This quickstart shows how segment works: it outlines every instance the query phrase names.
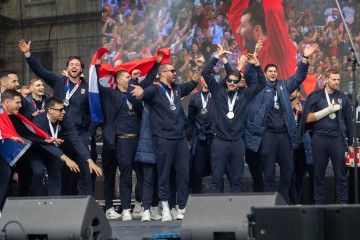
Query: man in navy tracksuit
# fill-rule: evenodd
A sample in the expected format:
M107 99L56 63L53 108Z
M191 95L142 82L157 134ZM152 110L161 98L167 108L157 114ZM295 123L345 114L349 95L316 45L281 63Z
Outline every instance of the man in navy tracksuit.
M69 57L69 58L66 64L69 77L59 76L47 70L40 64L36 60L30 53L30 47L31 41L27 44L23 39L19 43L19 49L23 52L28 64L35 74L42 79L53 89L53 96L62 99L71 118L83 143L88 147L90 146L90 138L93 134L94 128L91 124L90 110L88 96L88 83L82 78L80 76L83 70L83 64L80 57L75 56ZM70 194L72 195L77 194L77 175L79 178L79 194L84 195L91 195L93 191L91 178L90 169L95 170L96 164L90 159L86 162L82 157L77 154L72 144L64 139L65 141L62 147L67 156L75 160L81 170L79 176L67 168L63 168L63 194L67 195Z
M44 109L45 102L48 97L48 96L44 91L44 85L41 79L37 78L34 78L30 80L30 84L29 85L31 92L26 98L32 105L35 109L36 111Z
M88 150L81 140L69 115L65 112L65 108L63 104L63 100L53 97L47 99L44 107L46 111L34 117L32 122L55 139L65 139L75 146L76 152L86 161L91 158ZM70 170L78 173L80 170L76 163L70 159L62 152L61 148L55 148L54 153L55 157L46 155L40 152L38 147L35 143L32 147L30 163L33 171L32 184L32 195L37 196L43 195L43 186L42 181L44 168L46 167L49 176L48 189L48 195L53 196L57 196L61 194L61 171L63 164L59 159L63 161ZM94 170L97 176L102 174L101 168L97 167Z
M315 204L325 204L325 174L329 159L330 157L332 164L336 187L336 203L341 204L346 204L348 200L347 178L346 173L345 152L351 153L355 152L352 146L353 142L352 114L351 105L349 99L346 95L339 91L340 75L338 70L331 69L326 72L326 84L325 88L314 91L308 98L305 106L304 115L309 126L312 130L312 145L314 165L314 194Z
M16 170L18 173L19 192L19 196L28 196L29 194L31 178L32 174L31 172L31 168L29 164L29 155L27 152L16 162ZM9 89L17 90L19 86L19 82L17 72L13 71L3 70L0 74L1 93L6 90ZM18 112L27 118L27 119L31 120L33 116L39 113L39 111L35 111L34 107L28 102L26 98L21 95L21 107Z
M175 84L176 71L172 65L168 64L161 64L158 71L160 81L155 83L144 90L137 85L133 91L133 96L143 100L148 104L151 127L153 131L156 153L158 176L158 186L159 198L163 206L162 221L172 221L168 202L170 197L169 180L172 167L176 170L177 197L179 208L177 215L177 219L183 219L188 195L189 179L190 154L185 134L185 127L186 121L183 116L183 112L180 101L182 97L186 96L196 87L201 75L201 70L202 60L197 60L198 66L191 81L180 85Z
M303 58L298 67L296 74L285 81L277 80L277 67L273 64L268 64L264 69L265 75L267 79L267 85L255 98L249 106L248 117L245 132L245 139L246 147L254 152L258 152L258 156L262 169L264 181L264 191L275 191L275 167L277 162L280 167L280 181L279 192L288 202L289 189L293 172L293 163L292 150L295 145L296 129L295 119L290 102L290 95L306 78L308 66L308 57L318 48L317 44L305 49Z
M132 188L132 171L134 167L137 173L139 169L134 165L134 160L139 138L138 137L140 128L139 109L139 103L133 105L129 100L127 91L129 82L131 78L136 79L140 74L140 70L134 70L131 77L127 70L121 70L115 73L116 88L114 89L104 87L98 82L101 105L104 115L105 120L102 126L104 141L104 145L109 149L115 149L115 153L117 158L117 165L110 158L105 158L103 163L105 175L104 191L106 195L106 214L109 219L119 218L121 215L116 213L112 206L113 190L113 183L116 167L118 164L120 171L120 195L122 210L122 220L127 221L132 220L130 209ZM143 82L144 86L148 86L156 76L159 64L164 56L160 53L155 64L147 75Z
M251 99L263 89L266 85L266 81L258 59L249 53L246 60L256 65L255 69L258 79L256 84L250 88L238 90L239 79L244 76L231 71L227 76L226 87L219 85L215 80L211 74L212 69L216 64L219 58L229 52L224 50L219 46L217 55L207 64L202 74L208 86L213 98L213 126L214 136L211 155L212 178L209 192L220 193L226 166L229 164L231 192L242 192L242 177L244 165L245 146L243 138L246 115L246 111L247 105Z

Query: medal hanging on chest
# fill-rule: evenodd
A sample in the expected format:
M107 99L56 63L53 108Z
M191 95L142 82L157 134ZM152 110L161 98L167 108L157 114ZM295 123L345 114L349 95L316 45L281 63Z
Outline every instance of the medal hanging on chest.
M274 108L278 110L279 108L280 110L280 104L279 106L277 91L275 91L274 102Z
M207 105L209 100L210 96L211 93L208 93L206 97L206 99L203 94L204 93L201 93L202 107L201 112L200 110L201 115L204 115L208 113Z
M63 101L64 106L69 106L69 101L70 99L76 91L80 85L82 81L80 80L75 84L74 88L70 91L70 82L68 78L66 81L66 95L64 100Z
M168 99L170 104L170 108L173 112L174 111L176 110L176 106L174 100L174 93L172 88L170 88L171 94L169 95L165 88L161 83L157 82L158 83L154 83L157 85L162 88L162 89L164 93Z
M334 100L333 98L331 103L329 96L329 95L326 90L326 88L324 88L325 92L325 94L328 105L329 106L335 103ZM328 115L331 120L332 118L332 120L336 118L336 116L337 116L335 112L332 113Z
M228 108L229 110L227 114L226 113L227 118L231 119L230 120L234 118L235 115L233 110L234 108L235 103L237 96L238 93L237 90L233 97L231 101L230 98L230 97L231 96L227 95L228 101Z

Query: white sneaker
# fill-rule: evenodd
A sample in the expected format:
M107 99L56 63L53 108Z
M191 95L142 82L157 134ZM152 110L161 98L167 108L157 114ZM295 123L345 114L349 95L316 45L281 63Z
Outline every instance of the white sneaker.
M168 203L167 201L162 201L163 212L162 213L162 222L168 222L172 221L172 216L171 216L169 208Z
M177 212L177 219L179 220L183 220L186 208L186 207L183 209L178 209Z
M131 221L132 219L132 218L131 214L130 209L126 209L122 211L122 221Z
M161 220L162 218L160 214L159 213L159 208L157 207L150 207L150 216L151 220Z
M151 221L150 212L149 210L144 210L142 214L141 220L142 222L147 221L147 222Z
M115 207L110 207L112 208L107 209L105 214L107 219L117 219L121 218L122 215L116 212L114 208Z
M135 206L132 213L132 218L135 219L141 219L143 211L145 210L143 209L145 208L141 207L141 203L137 202L135 202Z
M173 220L177 220L178 213L176 208L172 208L170 211L170 212L172 219Z

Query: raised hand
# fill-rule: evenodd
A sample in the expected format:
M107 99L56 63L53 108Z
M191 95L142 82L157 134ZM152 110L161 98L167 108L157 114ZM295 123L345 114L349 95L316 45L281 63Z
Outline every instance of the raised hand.
M247 53L246 56L246 61L253 64L258 66L259 65L259 61L258 60L254 54Z
M226 54L232 54L232 52L222 49L224 48L219 44L217 44L217 54L219 58L226 58Z
M201 57L197 59L196 58L195 62L197 66L202 67L203 66L205 61L203 57Z
M18 45L19 48L21 52L25 53L24 54L30 51L31 46L31 42L30 40L27 44L25 41L26 40L21 39Z
M237 61L238 64L237 67L238 70L241 71L245 64L247 59L247 56L243 54Z
M132 71L132 79L136 79L137 78L141 75L141 71L138 69L136 69Z
M303 56L307 58L312 55L315 51L319 49L319 48L318 44L313 44L313 45L306 47L304 50Z
M164 55L162 52L158 54L156 60L157 63L160 63L162 60Z
M258 54L263 47L263 42L261 38L260 37L255 47L254 54L257 58Z

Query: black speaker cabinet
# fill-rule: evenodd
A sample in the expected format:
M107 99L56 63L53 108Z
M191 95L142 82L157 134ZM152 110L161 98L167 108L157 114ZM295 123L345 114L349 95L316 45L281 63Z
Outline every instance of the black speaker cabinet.
M190 195L188 201L185 216L181 226L181 240L238 240L247 239L248 233L248 222L247 215L251 213L251 207L256 206L266 206L285 205L284 199L277 193L243 193L239 194L198 194Z
M34 239L41 240L45 239L49 240L92 239L100 240L112 238L112 231L109 223L102 209L92 197L50 197L34 198L30 197L24 198L8 198L3 209L2 215L0 219L0 230L6 230L6 235L8 240Z
M294 240L324 240L323 230L324 226L323 215L324 208L315 206L274 206L272 207L253 207L251 211L253 213L248 216L249 222L249 239L252 240Z

